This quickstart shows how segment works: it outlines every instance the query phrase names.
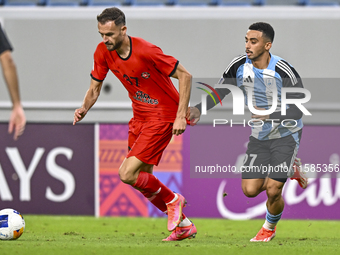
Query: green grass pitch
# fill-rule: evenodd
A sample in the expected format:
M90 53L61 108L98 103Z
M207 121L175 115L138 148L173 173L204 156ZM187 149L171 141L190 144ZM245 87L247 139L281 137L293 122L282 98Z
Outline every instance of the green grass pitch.
M137 255L146 254L150 255L177 254L269 254L273 255L282 254L328 254L339 254L340 242L339 235L340 221L289 220L282 220L278 223L276 236L270 243L250 243L249 240L255 235L265 220L232 221L223 219L192 219L198 230L197 238L178 242L161 242L168 234L165 218L132 218L118 217L102 218L67 216L53 216L25 215L26 227L24 234L16 241L0 241L0 255L23 254L42 254L46 255L55 254L71 255L84 254L130 254Z

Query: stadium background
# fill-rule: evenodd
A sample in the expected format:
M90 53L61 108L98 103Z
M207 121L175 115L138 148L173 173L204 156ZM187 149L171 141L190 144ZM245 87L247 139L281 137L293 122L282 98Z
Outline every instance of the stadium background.
M0 154L0 207L12 207L26 214L57 214L111 216L162 216L141 196L128 186L120 182L117 173L120 164L126 152L127 122L131 117L130 102L124 89L111 73L106 78L103 91L97 103L81 124L73 127L72 122L74 109L79 107L89 85L93 51L101 39L97 31L96 15L105 7L20 7L2 6L0 10L1 21L14 47L14 56L19 72L21 94L28 121L26 133L15 143L7 133L10 104L5 86L0 86L0 129L1 133ZM244 37L247 27L255 21L265 21L272 24L276 32L272 53L283 57L292 63L304 80L305 87L312 92L312 100L305 106L314 115L304 117L305 128L299 155L305 163L322 164L339 164L339 116L338 89L339 75L336 55L339 37L340 13L338 7L317 7L313 6L293 7L274 6L248 7L133 7L121 7L126 14L129 35L141 37L161 47L165 53L176 57L195 77L193 89L196 81L203 79L218 79L232 58L244 52ZM239 178L190 178L192 154L203 155L200 145L206 146L204 152L212 161L217 140L225 152L225 161L234 164L242 157L249 132L247 128L238 127L228 131L217 129L223 134L223 139L210 128L208 137L204 129L212 125L202 119L202 123L195 132L205 134L194 144L190 132L173 139L155 173L162 181L176 191L184 193L190 204L185 210L190 217L223 217L233 219L262 218L265 212L264 195L251 200L242 195ZM339 209L340 187L339 179L319 178L311 181L310 187L306 191L299 190L293 182L288 182L284 194L286 208L282 218L339 219L335 212ZM231 104L227 102L223 108L215 111L224 112L231 115ZM228 195L223 198L224 191Z

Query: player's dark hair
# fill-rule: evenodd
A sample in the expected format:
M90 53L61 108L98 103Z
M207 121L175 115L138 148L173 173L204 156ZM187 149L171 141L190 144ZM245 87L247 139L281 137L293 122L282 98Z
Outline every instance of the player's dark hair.
M263 22L256 22L249 26L249 30L254 30L259 31L263 33L263 37L265 37L271 41L269 42L273 42L275 33L273 28L270 24Z
M104 24L109 21L114 21L116 26L123 25L125 25L125 14L119 9L115 7L111 7L113 8L108 8L104 10L101 14L97 16L97 21L102 24Z

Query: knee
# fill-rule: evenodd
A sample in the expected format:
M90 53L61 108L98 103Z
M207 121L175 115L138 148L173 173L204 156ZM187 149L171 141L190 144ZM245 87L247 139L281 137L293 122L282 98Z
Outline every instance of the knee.
M242 189L244 194L246 195L244 196L251 197L255 197L261 192L255 187L251 187L244 185L242 185Z
M275 201L280 199L282 191L283 190L275 186L267 186L266 192L267 194L268 200Z
M136 179L134 175L129 172L126 168L121 167L118 172L119 176L121 181L126 184L133 185L136 181Z

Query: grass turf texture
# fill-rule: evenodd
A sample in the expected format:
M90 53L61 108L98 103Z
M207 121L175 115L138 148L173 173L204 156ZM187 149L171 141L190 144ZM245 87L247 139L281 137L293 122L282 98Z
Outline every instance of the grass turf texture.
M254 243L248 242L258 231L265 220L234 221L219 219L193 219L198 231L196 238L179 242L161 242L169 233L166 229L166 218L128 218L122 217L102 218L86 217L25 215L26 227L24 234L16 241L0 241L0 255L15 254L61 254L65 255L88 254L158 254L214 254L275 254L337 254L340 247L338 232L340 221L287 220L281 220L277 228L277 235L270 243Z

